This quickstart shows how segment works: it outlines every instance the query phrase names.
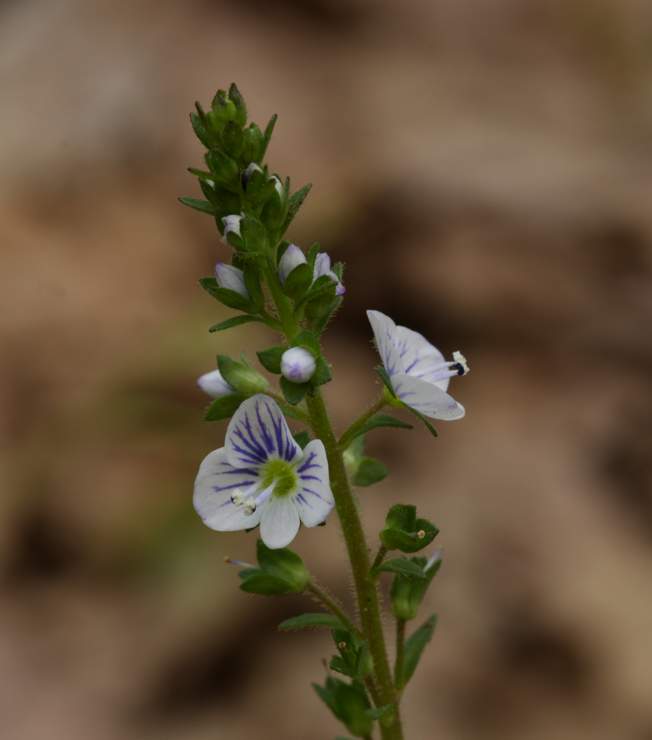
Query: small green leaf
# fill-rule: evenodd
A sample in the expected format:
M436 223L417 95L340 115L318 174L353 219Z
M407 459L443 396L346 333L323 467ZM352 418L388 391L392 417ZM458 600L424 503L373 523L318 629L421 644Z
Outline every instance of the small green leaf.
M258 220L250 216L245 216L241 222L241 232L245 250L251 253L263 253L267 250L268 242L267 232L263 224Z
M363 487L369 486L381 481L387 476L389 471L383 463L371 457L363 457L360 461L356 472L353 478L353 485Z
M428 419L423 415L414 409L410 407L406 404L404 404L406 408L418 418L426 427L433 437L438 437L438 433L436 429Z
M330 629L338 629L344 627L339 619L332 614L324 612L325 613L306 613L286 620L279 624L278 629L281 631L296 631L309 628L322 627Z
M289 200L288 211L283 226L283 232L285 232L295 217L307 196L312 188L312 184L306 184L292 195Z
M265 129L263 137L264 142L260 154L259 161L263 159L264 157L275 126L278 119L278 115L274 114L270 119Z
M297 266L290 272L283 287L285 293L294 300L297 301L304 295L309 288L312 282L312 271L309 265L304 263Z
M264 297L260 281L258 270L255 264L248 263L243 270L245 286L249 294L251 303L257 312L261 310L264 304Z
M275 346L265 350L257 352L259 360L265 369L272 373L277 374L281 374L281 359L283 354L287 348L282 346Z
M319 356L320 352L320 345L317 336L312 332L308 330L303 330L296 336L292 342L293 346L300 346L306 348L316 356Z
M315 386L322 385L331 381L332 379L332 375L330 367L326 360L321 355L317 359L315 372L311 379L311 383Z
M209 328L209 332L213 333L226 330L232 328L248 323L257 322L263 322L260 317L245 314L245 315L234 316L224 321L214 324Z
M408 683L414 672L422 655L423 651L432 638L436 625L437 619L437 615L433 615L411 635L405 643L403 668L402 675L397 678L397 687L402 688Z
M378 574L380 572L391 572L403 575L410 576L417 578L426 578L421 568L415 563L409 559L405 558L395 558L385 561L374 569L374 574Z
M235 291L220 287L214 277L204 277L199 280L201 287L213 297L228 307L238 310L246 310L251 308L251 302Z
M214 216L216 213L214 206L210 202L190 197L179 197L178 199L180 203L200 212L206 213Z
M306 431L300 431L293 435L294 439L303 450L310 441L310 434Z
M225 355L218 355L217 360L218 367L225 381L238 392L248 396L265 391L269 385L267 379L248 365L243 362L236 361Z
M302 401L306 394L310 389L310 383L294 383L288 380L284 377L281 377L280 382L281 389L286 400L292 405L296 405Z
M217 421L229 418L233 415L244 399L245 397L237 392L232 395L224 396L216 399L209 405L203 418L207 421Z

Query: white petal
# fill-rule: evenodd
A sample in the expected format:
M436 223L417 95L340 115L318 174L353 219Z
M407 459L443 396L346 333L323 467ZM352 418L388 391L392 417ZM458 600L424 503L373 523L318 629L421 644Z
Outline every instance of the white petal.
M449 384L449 378L437 378L437 371L447 370L441 366L446 362L443 354L420 334L406 327L398 326L394 335L395 343L398 349L402 367L404 372L415 377L423 379L436 385L446 392Z
M257 394L241 403L228 425L225 443L228 461L236 467L258 466L273 458L280 458L291 462L301 456L301 449L294 439L278 404L272 399L262 394Z
M325 449L321 440L311 440L303 451L303 458L296 468L300 487L294 498L302 523L308 527L313 527L325 521L334 505L334 501L330 486L328 464Z
M300 524L299 515L296 505L290 496L277 497L273 495L262 509L260 532L262 540L269 548L276 549L286 547L296 536Z
M197 383L202 390L210 396L214 398L218 398L232 394L236 391L226 382L218 369L216 369L199 377Z
M331 260L329 254L322 252L317 254L314 262L313 279L315 280L319 277L328 274L331 270Z
M217 263L215 270L217 283L219 287L231 290L239 294L243 297L248 300L250 296L245 284L243 271L231 265L223 263Z
M284 283L291 272L298 266L307 262L306 258L302 250L296 244L290 244L283 254L279 263L279 277L282 284Z
M454 420L462 418L465 413L464 407L438 386L421 379L405 374L397 374L392 377L392 383L395 393L404 403L427 417L444 420Z
M314 357L309 351L302 347L292 347L284 352L281 359L281 374L288 380L294 383L304 383L311 379L315 372L316 368L316 362Z
M395 341L395 335L397 328L393 321L383 313L373 310L368 310L367 315L373 330L376 345L385 369L390 376L398 372L402 372L402 367L398 350Z
M195 482L193 500L194 508L207 526L218 531L230 531L253 528L259 523L262 513L258 510L248 516L243 508L232 503L231 497L237 490L245 490L257 482L257 470L249 468L234 469L228 462L225 448L221 448L210 453L201 464Z

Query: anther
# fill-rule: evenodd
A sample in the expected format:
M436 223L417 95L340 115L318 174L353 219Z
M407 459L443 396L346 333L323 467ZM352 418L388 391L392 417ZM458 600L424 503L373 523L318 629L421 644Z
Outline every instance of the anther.
M341 642L338 642L337 647L341 650L343 650L347 648L347 643L343 641L339 641Z
M422 539L426 536L426 532L422 529L421 529L417 531L416 535L418 539Z

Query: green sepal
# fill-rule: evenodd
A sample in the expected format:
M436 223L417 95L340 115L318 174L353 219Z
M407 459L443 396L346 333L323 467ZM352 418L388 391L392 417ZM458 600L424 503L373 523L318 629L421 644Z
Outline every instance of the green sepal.
M413 675L425 648L432 638L437 622L437 615L433 614L430 618L409 637L405 643L404 652L403 669L400 676L396 676L396 684L398 689L404 688Z
M406 408L422 422L426 427L433 437L438 437L438 433L436 429L428 419L423 415L419 412L405 404L404 404Z
M295 267L288 275L283 286L284 292L295 301L299 301L306 293L311 286L313 274L312 269L306 262Z
M248 323L257 322L263 322L261 317L246 314L232 317L209 327L209 332L213 333L226 330L232 328Z
M247 120L247 108L243 97L235 83L231 83L228 93L228 96L235 106L236 110L236 121L240 127L244 126Z
M258 359L265 369L274 374L281 374L281 359L283 354L287 348L283 346L275 346L265 350L257 352Z
M388 572L424 579L426 577L421 568L410 559L400 557L387 560L383 562L372 570L372 575L377 575L381 572Z
M332 373L329 365L323 356L320 355L316 360L316 368L310 382L314 386L319 386L327 383L332 380Z
M367 642L345 628L341 627L332 631L332 636L339 653L330 660L329 668L357 680L362 680L372 672L373 664Z
M424 577L418 578L397 574L393 580L390 592L392 611L395 617L406 621L414 619L426 593L434 577L440 569L442 562L440 553L436 560L428 566L428 560L424 557L414 557L409 559L422 570Z
M327 676L324 686L312 684L317 694L333 713L355 737L365 737L371 734L373 727L373 719L368 715L368 711L371 707L363 685L359 682L355 681L350 684L332 676Z
M212 175L215 182L224 185L229 189L233 189L239 186L239 176L240 170L237 162L218 148L213 148L208 151L205 156L205 160Z
M325 612L320 613L306 613L285 620L277 626L280 631L295 631L312 628L321 627L331 629L339 629L344 627L339 619L333 614Z
M325 329L328 323L339 308L343 302L343 298L341 296L337 296L324 310L319 317L313 319L312 324L313 330L319 335L321 335Z
M267 379L247 364L243 362L236 361L225 355L218 355L217 360L218 367L225 381L238 392L246 396L249 396L266 391L269 385Z
M379 365L374 368L375 371L378 375L392 398L396 398L390 378L387 372L383 366Z
M224 148L229 156L235 160L239 160L242 151L243 143L243 134L241 126L234 121L230 121L225 124L221 137Z
M192 127L197 137L200 141L207 149L211 147L213 143L212 138L205 124L205 114L198 102L195 104L198 112L190 112L190 118Z
M264 157L267 149L276 124L278 118L278 114L273 114L268 123L265 129L263 136L263 143L260 156L261 161Z
M312 184L310 183L305 185L290 196L288 206L287 214L284 221L282 231L285 232L292 222L312 188Z
M239 576L241 580L240 588L244 591L264 595L277 595L303 592L309 581L309 574L301 558L294 552L286 548L273 550L265 546L262 540L258 540L257 545L258 568L247 568L240 571Z
M241 222L240 227L244 248L248 252L253 253L264 254L268 247L268 239L267 232L263 224L257 219L251 216L245 216Z
M305 448L310 441L310 436L307 431L303 430L293 434L293 438L302 449L306 449Z
M253 162L260 164L262 160L265 143L263 134L257 124L251 123L243 132L243 138L242 159L246 162Z
M207 408L204 415L205 421L219 421L231 417L235 412L245 398L245 396L239 393L220 397L214 400Z
M304 383L293 383L284 377L280 377L280 383L281 389L285 398L289 404L296 405L301 402L311 387L310 382Z
M216 212L215 208L211 202L190 197L178 197L180 203L197 211L215 216Z
M246 311L252 308L251 302L239 293L229 289L220 287L215 278L211 277L204 277L199 280L201 287L213 297L228 307L238 310L242 310Z
M264 305L264 297L261 285L259 273L257 266L250 262L243 267L243 273L245 286L249 294L251 304L257 312L261 311Z
M364 457L359 461L357 469L352 479L353 485L361 487L367 487L379 482L386 478L389 472L385 465L380 461L370 457Z
M380 534L381 543L389 550L398 550L408 553L417 552L430 544L438 533L437 527L426 519L416 518L416 506L397 504L390 509L386 517L385 527Z

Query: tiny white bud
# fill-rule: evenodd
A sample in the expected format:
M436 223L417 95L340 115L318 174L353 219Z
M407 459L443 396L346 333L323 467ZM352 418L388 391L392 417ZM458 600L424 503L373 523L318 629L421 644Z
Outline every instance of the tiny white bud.
M243 186L245 190L254 172L262 172L262 170L258 164L252 161L246 168L243 172L241 178Z
M277 176L273 175L270 179L274 183L274 187L280 199L283 200L285 194L285 190L282 182Z
M226 382L218 369L198 377L197 383L202 390L210 396L214 398L218 398L232 394L236 391Z
M232 214L224 217L221 220L224 227L223 240L227 243L227 238L229 233L233 233L236 237L241 237L241 232L240 227L242 219L242 216L237 214Z
M292 347L283 353L281 360L281 371L283 376L288 380L294 383L306 383L313 375L316 368L316 362L314 356L307 350L301 347Z
M317 254L314 265L313 276L313 280L316 280L320 277L325 275L332 279L336 286L336 295L339 296L344 295L346 291L345 287L336 274L331 268L331 258L327 253L323 252Z
M290 273L298 266L307 262L306 258L302 250L296 244L290 244L282 255L279 265L279 277L282 284L284 284Z
M239 294L244 298L249 300L250 296L245 284L243 271L233 266L223 263L217 263L215 270L216 279L219 286L233 291Z

